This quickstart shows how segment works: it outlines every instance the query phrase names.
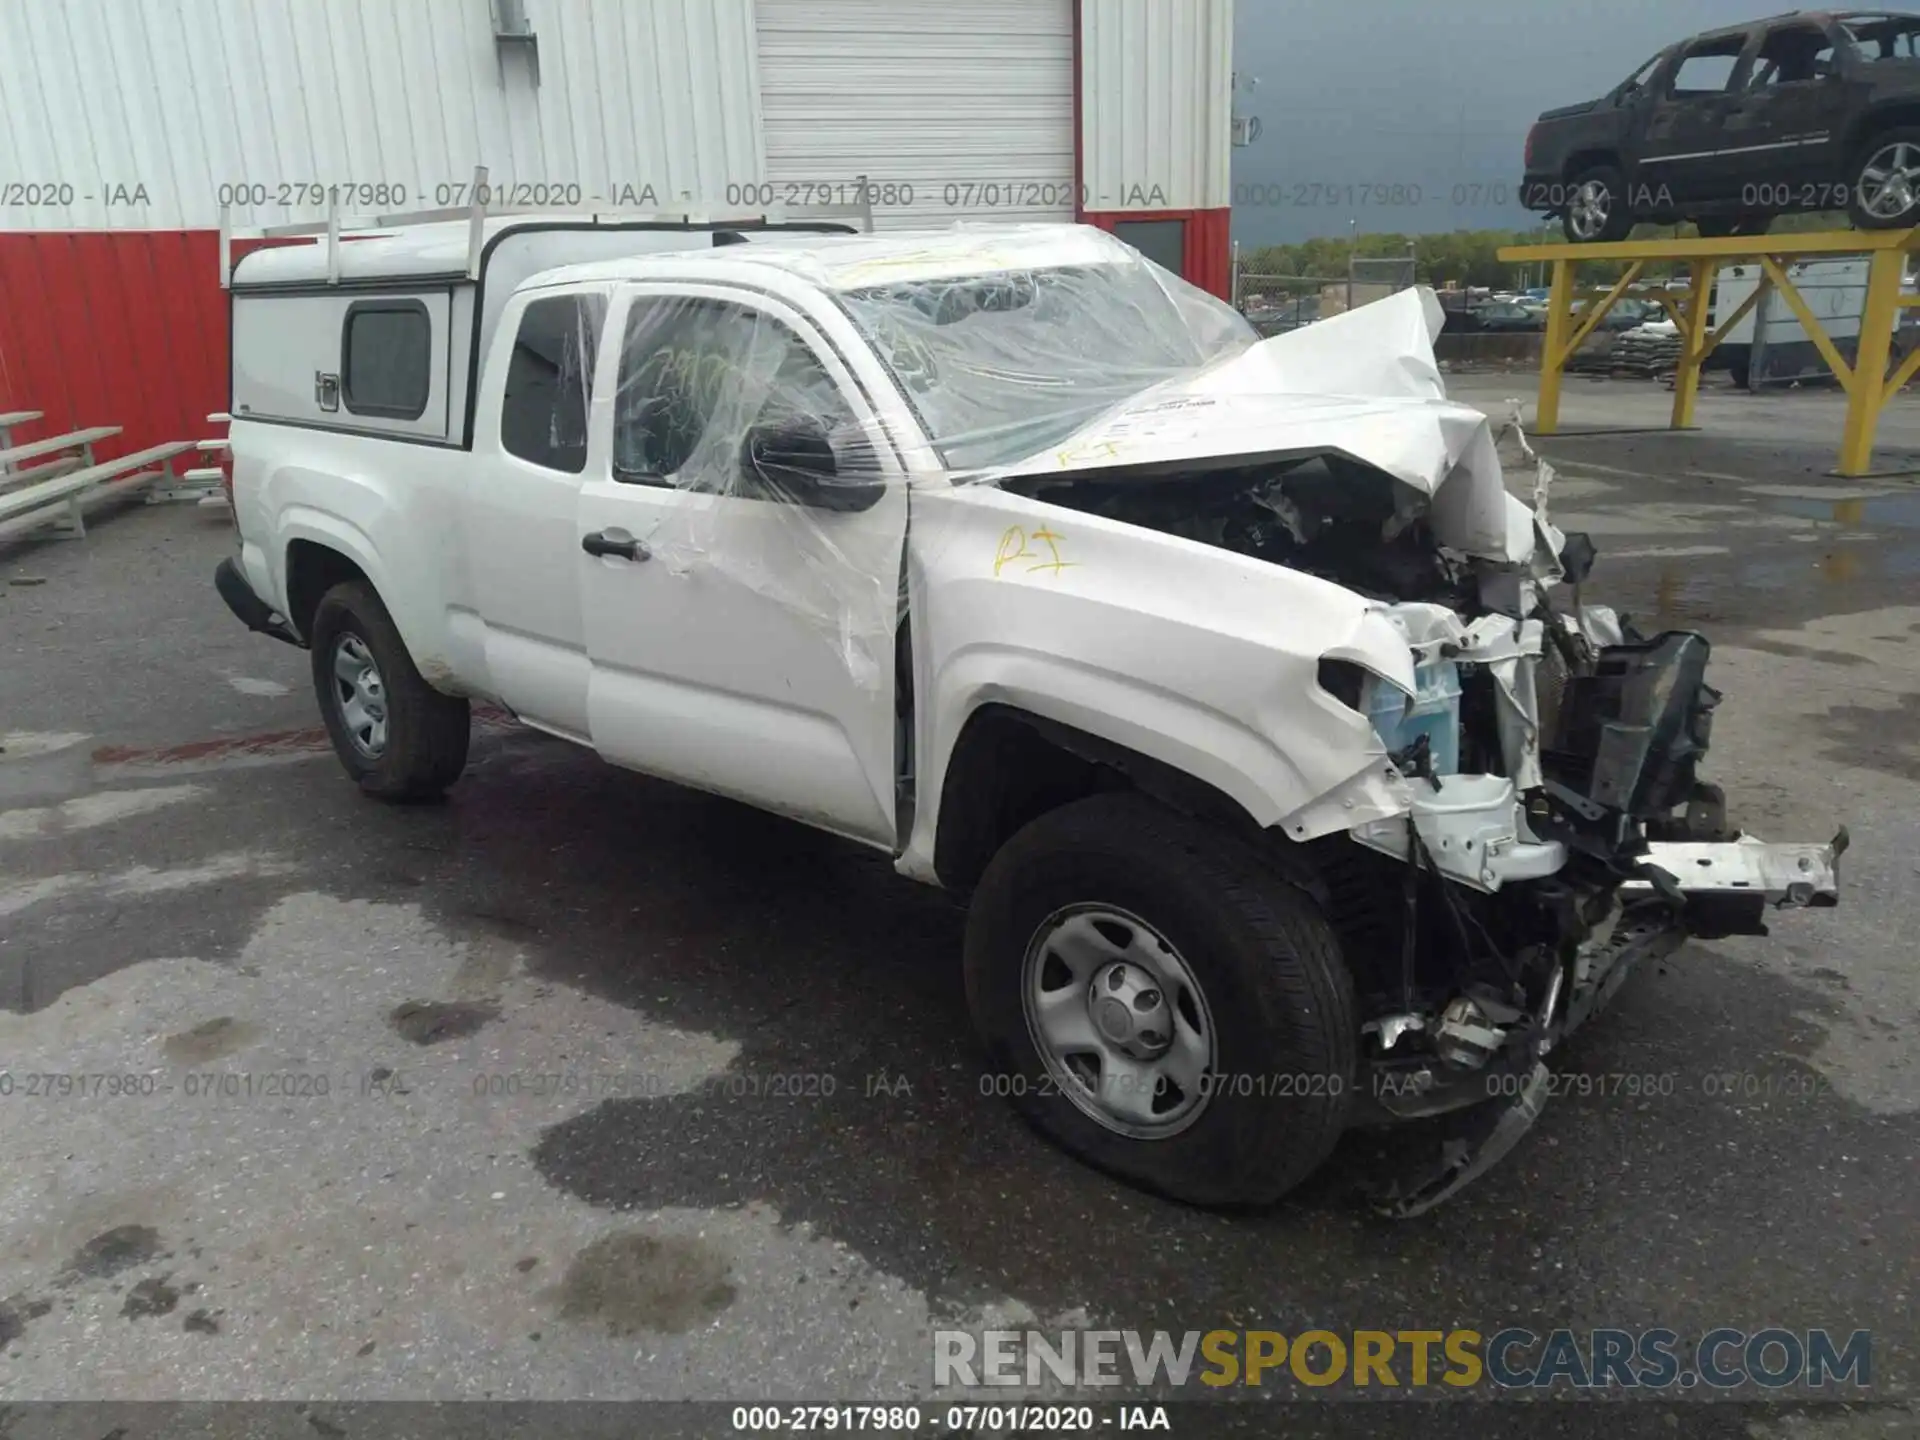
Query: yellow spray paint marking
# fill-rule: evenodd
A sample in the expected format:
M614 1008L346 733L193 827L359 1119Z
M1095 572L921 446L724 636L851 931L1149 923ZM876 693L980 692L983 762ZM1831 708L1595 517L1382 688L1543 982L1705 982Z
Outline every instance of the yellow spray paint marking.
M1022 560L1032 562L1026 568L1027 573L1046 571L1056 574L1065 568L1071 568L1078 563L1061 559L1059 543L1064 537L1044 527L1027 534L1021 526L1011 526L1003 533L997 550L993 573L997 578L1008 564ZM1045 556L1029 547L1030 540L1039 542L1047 548Z
M1121 452L1120 442L1108 440L1077 448L1064 449L1056 452L1056 461L1063 468L1069 468L1096 460L1120 458Z

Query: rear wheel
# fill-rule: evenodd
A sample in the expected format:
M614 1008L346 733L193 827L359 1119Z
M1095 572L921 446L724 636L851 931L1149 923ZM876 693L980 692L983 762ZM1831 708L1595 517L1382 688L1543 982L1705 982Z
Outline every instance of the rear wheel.
M1892 128L1873 137L1862 146L1850 171L1849 214L1856 228L1869 230L1908 228L1920 222L1920 126Z
M1635 224L1628 208L1624 179L1620 170L1611 164L1588 167L1575 175L1569 186L1568 207L1562 219L1564 235L1570 243L1598 243L1625 239Z
M970 1010L991 1057L989 1079L1037 1128L1080 1158L1145 1187L1192 1203L1229 1206L1271 1203L1320 1166L1345 1126L1356 1065L1357 1024L1350 980L1331 929L1310 898L1230 836L1134 795L1106 795L1075 802L1033 821L996 854L976 890L968 923L965 968Z
M470 732L468 702L441 694L425 683L380 598L365 581L349 581L333 586L321 600L310 628L312 674L324 722L340 762L366 793L385 799L405 800L435 797L453 783L465 768Z

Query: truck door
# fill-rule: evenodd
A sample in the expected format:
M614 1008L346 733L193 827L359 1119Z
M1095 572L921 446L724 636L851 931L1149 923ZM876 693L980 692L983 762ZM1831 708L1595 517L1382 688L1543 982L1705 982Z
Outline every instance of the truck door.
M606 759L737 799L888 849L897 847L895 653L907 511L905 476L854 373L805 315L781 301L722 287L648 284L617 296L611 321L619 334L617 373L601 373L595 423L611 427L610 457L592 468L580 492L575 556L591 673L587 705L592 741ZM766 484L744 455L750 429L790 422L806 415L827 435L843 479L865 478L859 509L809 491Z
M477 621L491 692L529 723L583 741L588 739L587 705L589 670L577 579L576 509L587 463L588 415L596 348L608 302L607 287L529 293L510 302L501 319L500 338L484 368L485 384L503 383L496 406L490 393L477 413L469 488L460 500L473 617L450 616L451 629ZM494 379L504 364L504 382Z
M1630 199L1637 213L1692 201L1729 198L1738 194L1738 182L1727 177L1721 154L1726 145L1725 130L1737 97L1730 87L1741 72L1739 64L1747 36L1739 34L1704 39L1685 49L1666 72L1664 88L1646 108L1637 168L1629 178Z
M1739 178L1743 202L1764 209L1843 209L1847 203L1841 174L1849 107L1849 83L1836 60L1836 48L1826 29L1806 20L1772 25L1760 45L1729 117L1724 141L1729 175Z

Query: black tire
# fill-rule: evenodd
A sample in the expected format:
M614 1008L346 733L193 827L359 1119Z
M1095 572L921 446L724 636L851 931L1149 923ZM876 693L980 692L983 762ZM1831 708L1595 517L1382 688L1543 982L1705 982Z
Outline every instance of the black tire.
M330 588L317 607L310 629L312 671L317 699L337 757L366 794L396 802L437 797L460 776L465 766L471 734L468 701L440 694L423 680L386 608L372 587L363 581L347 581ZM356 642L371 654L384 694L385 737L377 752L371 753L351 734L334 670L340 646Z
M1353 1098L1358 1032L1352 983L1333 931L1310 897L1231 836L1130 793L1083 799L1041 816L1016 834L990 862L973 896L965 947L965 981L971 1015L990 1056L990 1078L1036 1128L1079 1158L1145 1188L1190 1203L1217 1207L1270 1205L1319 1168L1344 1129ZM1161 1138L1135 1138L1111 1128L1082 1109L1039 1053L1022 999L1027 953L1051 916L1078 904L1095 904L1137 916L1181 957L1202 993L1213 1033L1213 1065L1204 1105L1185 1128Z
M1626 239L1636 222L1629 209L1626 185L1622 173L1616 165L1603 164L1587 167L1574 174L1568 184L1569 204L1562 216L1563 235L1571 243L1602 243ZM1582 233L1575 200L1588 185L1603 186L1607 198L1604 222L1591 233Z
M1862 230L1907 229L1920 223L1920 186L1911 186L1908 204L1891 214L1882 214L1868 209L1868 200L1879 200L1880 183L1869 180L1867 173L1890 147L1904 144L1914 148L1907 165L1920 161L1920 127L1902 126L1882 131L1869 137L1856 152L1848 168L1848 213L1855 227Z

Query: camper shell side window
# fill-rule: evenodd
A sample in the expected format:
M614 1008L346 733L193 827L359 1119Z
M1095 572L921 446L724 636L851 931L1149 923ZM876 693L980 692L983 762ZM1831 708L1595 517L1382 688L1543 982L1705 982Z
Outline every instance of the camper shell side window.
M341 330L340 387L344 408L354 414L415 421L425 412L431 389L434 347L431 323L426 305L418 299L357 300L348 305Z

